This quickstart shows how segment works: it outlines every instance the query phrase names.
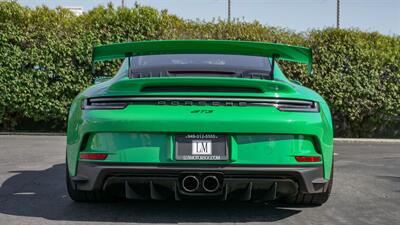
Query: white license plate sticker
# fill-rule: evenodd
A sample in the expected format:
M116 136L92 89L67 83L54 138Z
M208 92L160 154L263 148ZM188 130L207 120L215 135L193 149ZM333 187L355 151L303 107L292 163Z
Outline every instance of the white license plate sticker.
M212 141L210 140L192 140L192 155L212 155Z
M207 134L176 134L175 137L175 159L178 160L228 160L228 139L227 135Z

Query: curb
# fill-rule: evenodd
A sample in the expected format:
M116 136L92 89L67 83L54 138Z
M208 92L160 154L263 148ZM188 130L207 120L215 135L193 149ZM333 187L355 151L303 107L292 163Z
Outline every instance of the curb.
M0 136L66 136L66 133L58 132L60 133L55 133L37 132L0 132Z
M334 138L335 143L374 143L391 144L400 144L400 139L381 139L363 138Z
M344 143L375 143L400 144L400 139L383 139L363 138L334 138L334 142L337 144ZM38 132L40 133L34 132L0 132L0 136L13 136L11 135L20 136L66 136L66 133L61 133L63 132L57 133L52 133Z

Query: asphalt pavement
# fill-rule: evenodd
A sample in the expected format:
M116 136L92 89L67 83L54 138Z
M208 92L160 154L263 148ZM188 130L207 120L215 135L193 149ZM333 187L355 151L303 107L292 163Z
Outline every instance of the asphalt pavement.
M335 143L335 172L333 192L327 203L319 207L253 203L243 202L203 202L125 201L113 203L90 204L84 203L75 203L67 197L64 180L65 168L64 160L66 143L64 136L14 136L0 135L0 225L33 224L107 224L115 223L122 224L147 224L151 223L162 224L265 224L269 223L290 225L295 224L400 224L400 143Z

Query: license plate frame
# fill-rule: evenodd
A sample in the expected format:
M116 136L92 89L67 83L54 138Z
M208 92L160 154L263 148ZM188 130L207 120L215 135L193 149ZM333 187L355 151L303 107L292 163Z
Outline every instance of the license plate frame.
M225 161L229 159L229 140L227 135L222 134L175 134L175 160L190 161Z

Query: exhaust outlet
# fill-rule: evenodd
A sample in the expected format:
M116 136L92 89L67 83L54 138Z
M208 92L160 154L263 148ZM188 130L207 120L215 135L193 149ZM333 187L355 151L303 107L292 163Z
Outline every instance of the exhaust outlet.
M191 175L184 177L182 180L182 187L184 191L189 192L194 192L199 189L200 183L198 178L192 175Z
M213 192L217 191L220 187L220 183L217 177L215 176L206 176L203 180L202 185L203 189L208 192Z

